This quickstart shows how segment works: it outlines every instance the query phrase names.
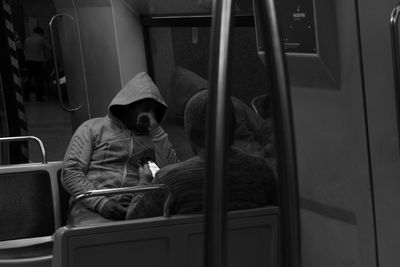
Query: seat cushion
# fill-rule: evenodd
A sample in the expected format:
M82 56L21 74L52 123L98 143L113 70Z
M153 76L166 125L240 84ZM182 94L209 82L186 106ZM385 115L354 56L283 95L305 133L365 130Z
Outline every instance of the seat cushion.
M50 176L48 172L41 170L36 171L31 171L15 173L4 173L0 174L0 241L27 238L32 237L49 236L53 234L55 230L54 212Z

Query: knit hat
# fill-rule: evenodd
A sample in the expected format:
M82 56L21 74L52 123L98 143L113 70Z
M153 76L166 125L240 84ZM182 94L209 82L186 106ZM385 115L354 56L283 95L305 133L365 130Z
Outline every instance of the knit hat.
M205 147L205 134L207 111L207 106L208 90L204 90L197 93L189 99L186 105L184 115L184 119L185 129L189 137L191 142L201 147Z
M205 147L206 129L207 112L208 90L204 90L197 93L192 97L189 100L186 105L184 115L184 119L185 129L190 139L190 141L200 147ZM228 106L228 115L227 119L229 123L226 130L227 132L227 140L229 145L233 144L233 138L236 125L235 112L234 114L233 105L230 99L227 104Z

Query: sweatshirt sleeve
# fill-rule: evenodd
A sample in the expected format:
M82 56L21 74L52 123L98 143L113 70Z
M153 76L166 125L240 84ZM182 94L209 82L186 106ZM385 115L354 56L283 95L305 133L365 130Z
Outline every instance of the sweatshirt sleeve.
M62 183L65 189L69 192L71 196L76 196L90 190L95 190L96 188L88 179L86 175L90 162L94 140L92 132L90 128L82 124L76 131L71 139L63 160L63 168ZM101 206L103 206L106 199L105 197L94 197L82 201L82 203L93 210L97 209L100 213Z
M161 127L157 127L157 128L150 132L150 135L154 144L156 159L159 166L161 168L167 165L179 162L179 160L173 147L168 138L167 134Z
M160 190L156 191L149 191L141 193L138 193L133 196L132 200L128 209L126 218L127 220L144 218L162 216L163 214L165 202L167 199L167 193ZM158 179L159 171L150 185L156 185L160 183ZM149 185L147 184L141 184L144 185Z

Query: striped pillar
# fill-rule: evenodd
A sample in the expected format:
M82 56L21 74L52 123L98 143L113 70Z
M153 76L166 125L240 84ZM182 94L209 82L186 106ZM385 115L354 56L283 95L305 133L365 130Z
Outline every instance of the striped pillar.
M11 71L12 75L13 87L15 93L16 105L16 111L18 114L18 122L17 122L19 130L21 136L25 136L29 134L28 133L27 123L23 97L23 91L21 82L17 50L16 43L16 34L14 31L11 7L8 0L2 0L2 8L5 28L8 41L9 54L11 66L12 70ZM28 150L28 142L22 142L20 148L20 154L21 162L27 162L29 157Z

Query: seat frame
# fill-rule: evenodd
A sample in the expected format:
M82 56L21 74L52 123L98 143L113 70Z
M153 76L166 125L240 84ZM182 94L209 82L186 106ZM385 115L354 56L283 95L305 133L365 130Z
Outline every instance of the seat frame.
M191 266L196 262L203 261L202 245L204 222L204 215L175 215L168 218L158 217L100 224L95 226L68 228L70 227L62 227L57 230L54 237L53 258L53 267L77 267L91 265L101 267L113 263L117 266L160 266ZM227 242L229 266L241 266L241 264L249 262L250 266L268 266L272 267L279 266L279 207L264 207L250 210L233 211L228 213L228 237ZM133 263L127 258L135 259Z

